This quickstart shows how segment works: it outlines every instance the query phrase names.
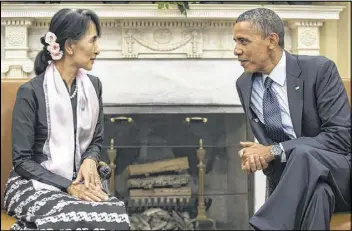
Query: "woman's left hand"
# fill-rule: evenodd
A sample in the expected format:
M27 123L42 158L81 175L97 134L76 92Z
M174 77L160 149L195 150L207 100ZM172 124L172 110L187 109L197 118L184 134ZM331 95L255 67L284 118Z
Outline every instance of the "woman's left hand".
M85 159L81 165L76 179L73 183L73 184L77 184L84 180L85 187L88 188L90 187L90 184L92 184L101 189L102 187L96 164L96 162L92 159Z

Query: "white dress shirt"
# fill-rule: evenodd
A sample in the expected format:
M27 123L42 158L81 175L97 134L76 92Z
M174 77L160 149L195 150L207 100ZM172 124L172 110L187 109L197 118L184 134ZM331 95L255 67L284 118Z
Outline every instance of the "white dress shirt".
M289 109L287 92L286 75L286 56L284 50L282 56L278 64L277 64L269 75L263 74L261 78L255 78L253 82L251 96L251 102L250 106L253 111L261 122L264 124L263 109L263 97L265 88L264 83L265 79L269 76L273 81L272 88L275 93L279 103L281 115L283 131L292 139L296 138L296 135L294 131ZM284 152L282 145L280 144L281 148L283 152L281 159L282 162L286 162L286 156Z

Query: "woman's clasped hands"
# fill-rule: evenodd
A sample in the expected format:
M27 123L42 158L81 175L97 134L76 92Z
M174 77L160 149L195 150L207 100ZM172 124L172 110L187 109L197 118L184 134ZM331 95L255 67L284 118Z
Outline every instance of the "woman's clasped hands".
M77 177L67 189L68 194L79 199L92 202L99 202L108 200L108 195L102 190L102 186L99 175L97 169L96 162L92 159L85 159L82 164L79 170Z

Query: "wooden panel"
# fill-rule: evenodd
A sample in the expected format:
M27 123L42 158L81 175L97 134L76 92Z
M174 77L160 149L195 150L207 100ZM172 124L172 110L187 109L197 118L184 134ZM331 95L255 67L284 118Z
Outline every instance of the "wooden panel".
M5 211L1 211L1 230L10 230L10 227L15 223L16 219L7 215Z
M337 213L333 214L332 218L331 219L330 226L330 230L351 230L351 213L349 212L347 213Z
M4 203L3 199L5 186L9 175L9 171L11 170L12 166L12 146L11 139L12 119L12 115L13 107L15 102L16 96L19 86L28 81L28 79L12 80L8 80L2 79L1 82L1 207L3 210Z
M348 97L349 97L349 101L351 104L351 79L342 79L343 81L343 83L346 89Z

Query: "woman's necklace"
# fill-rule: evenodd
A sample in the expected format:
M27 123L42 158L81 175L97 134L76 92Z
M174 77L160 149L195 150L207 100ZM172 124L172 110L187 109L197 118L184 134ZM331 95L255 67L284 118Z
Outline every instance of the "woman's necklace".
M74 98L76 96L78 89L78 87L77 84L73 93L70 97L70 99Z

